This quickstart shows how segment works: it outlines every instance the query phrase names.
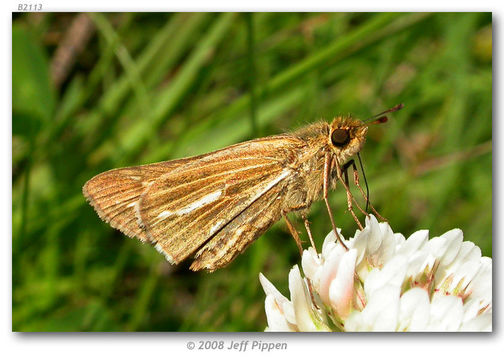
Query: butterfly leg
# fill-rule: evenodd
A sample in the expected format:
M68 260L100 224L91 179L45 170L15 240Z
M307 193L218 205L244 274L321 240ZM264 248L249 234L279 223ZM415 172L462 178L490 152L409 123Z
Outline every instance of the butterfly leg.
M338 233L334 222L334 218L332 212L328 199L329 181L331 170L331 156L328 154L325 155L324 168L323 191L323 196L329 215L332 227L335 235L339 243L348 251L348 248L343 242ZM342 172L337 163L337 168L338 174Z
M315 244L313 238L310 227L310 223L306 216L304 215L302 215L302 218L304 222L304 225L312 247L316 250Z
M352 168L354 180L354 183L357 187L371 209L371 210L379 219L383 221L388 222L388 220L378 213L369 200L361 186L359 180L359 174L355 163L353 159L348 163L347 162L348 168L351 164Z
M301 244L301 240L297 231L293 225L290 221L287 216L287 213L283 212L282 213L282 214L291 233L294 238L299 249L301 259L302 259L303 253L302 245ZM307 282L308 288L312 302L312 304L318 308L318 306L315 300L312 284L310 279L306 278ZM311 230L309 229L309 225L308 221L304 215L303 218L305 222L306 227L308 223L307 231L309 235L309 237L313 247L315 248L312 236L311 235Z
M362 230L364 229L362 225L356 215L353 209L353 205L354 199L349 188L342 175L343 172L338 163L337 166L337 176L340 181L344 187L346 191L347 199L347 208L348 210L351 214L360 229ZM362 211L363 211L357 203L356 202L357 207Z
M365 210L364 211L350 191L349 184L348 168L355 162L351 160L343 166L343 168L342 172L344 176L344 181L346 186L345 188L347 191L347 195L349 191L350 192L353 202L355 205L363 215L368 216L370 215L368 214L367 209ZM365 195L364 198L367 202L367 198ZM354 181L355 179L355 171L354 173Z
M282 212L282 215L284 218L288 228L296 243L300 254L301 258L303 254L302 242L297 231L294 226L289 219L286 212Z

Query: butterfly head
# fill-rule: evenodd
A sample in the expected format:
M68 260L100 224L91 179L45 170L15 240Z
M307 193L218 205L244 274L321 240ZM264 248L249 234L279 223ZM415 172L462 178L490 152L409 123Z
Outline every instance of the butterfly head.
M328 142L330 148L337 157L340 164L344 164L351 157L359 152L362 148L365 142L368 129L368 125L357 119L350 117L336 117L333 121L330 127Z
M353 118L351 116L343 117L341 116L334 119L330 127L328 142L329 146L337 158L340 164L345 164L350 157L360 152L365 142L369 125L379 124L387 122L388 118L384 114L395 112L403 108L404 104L399 104L391 108L373 116L364 121Z

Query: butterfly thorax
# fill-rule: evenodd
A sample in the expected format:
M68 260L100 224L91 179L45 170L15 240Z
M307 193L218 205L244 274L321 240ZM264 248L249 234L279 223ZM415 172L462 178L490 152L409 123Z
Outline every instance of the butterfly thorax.
M367 133L367 126L363 125L361 121L350 117L336 117L332 123L320 122L305 127L292 134L306 143L305 147L299 151L296 163L291 167L296 169L296 176L292 178L290 193L286 198L290 199L287 210L302 210L309 207L314 201L321 199L323 195L325 163L327 156L330 162L329 188L335 188L338 181L338 168L342 168L350 159L360 151L365 142L365 137Z

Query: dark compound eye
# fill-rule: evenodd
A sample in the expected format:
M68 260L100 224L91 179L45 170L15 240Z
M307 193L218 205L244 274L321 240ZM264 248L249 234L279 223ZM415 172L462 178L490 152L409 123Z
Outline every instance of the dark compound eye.
M331 140L333 144L334 145L340 147L345 145L349 143L350 138L348 130L342 129L338 129L334 130L331 136Z

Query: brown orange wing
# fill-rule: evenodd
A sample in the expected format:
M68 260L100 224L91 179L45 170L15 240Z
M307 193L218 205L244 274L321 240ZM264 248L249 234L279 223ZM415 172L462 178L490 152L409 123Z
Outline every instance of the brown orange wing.
M156 244L156 248L172 263L178 263L192 254L218 233L226 233L237 227L229 224L254 204L262 204L271 192L277 192L287 184L292 171L285 163L296 159L296 152L305 142L289 136L277 136L243 143L224 149L187 163L176 170L166 174L152 184L141 197L139 205L140 218L149 240Z

